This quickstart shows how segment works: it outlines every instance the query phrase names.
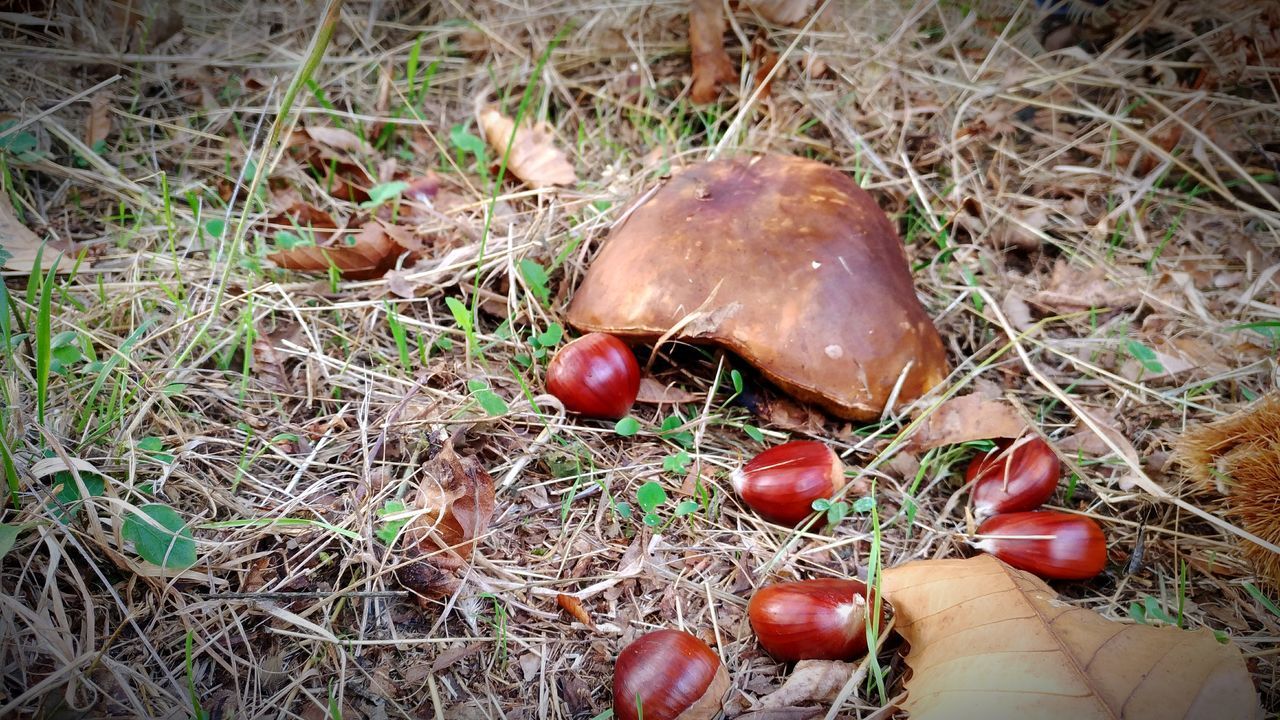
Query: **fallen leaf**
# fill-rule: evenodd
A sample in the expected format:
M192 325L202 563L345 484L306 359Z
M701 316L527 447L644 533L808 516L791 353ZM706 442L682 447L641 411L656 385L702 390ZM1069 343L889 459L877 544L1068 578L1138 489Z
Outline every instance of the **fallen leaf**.
M409 524L404 531L410 542L416 542L422 551L430 553L437 549L450 548L465 560L470 556L475 540L486 532L495 507L494 481L474 457L457 455L450 442L446 442L438 454L424 465L422 479L412 500L411 508L425 512Z
M560 697L568 713L569 720L588 720L596 715L592 698L591 689L579 675L569 669L557 675L556 681Z
M1078 430L1057 443L1059 450L1064 453L1071 454L1079 453L1101 459L1115 454L1105 441L1086 424L1081 420ZM1120 451L1122 456L1136 465L1140 463L1140 457L1131 443L1115 425L1113 421L1098 411L1081 408L1080 411L1089 417ZM1127 465L1119 469L1118 484L1122 489L1130 489L1133 485L1132 474Z
M736 716L736 720L809 720L825 715L825 710L819 707L779 707L750 712Z
M315 142L333 149L346 152L367 152L371 149L368 144L353 132L344 129L324 126L313 126L304 128L305 133Z
M792 25L806 18L812 12L817 0L751 0L746 4L764 19L770 22L781 25Z
M779 79L785 75L786 71L785 67L779 70L774 77L769 78L770 73L774 71L780 59L779 55L769 44L766 36L762 34L752 40L750 57L755 65L755 70L753 76L753 92L757 92L760 99L767 99L770 95L773 81Z
M825 416L819 411L808 405L799 403L781 395L760 395L758 401L749 406L752 412L771 425L781 429L794 431L807 434L820 435L824 432Z
M1208 629L1196 631L1112 622L1094 612L1062 602L1044 581L1008 566L992 556L982 555L964 560L920 560L884 571L882 590L896 611L895 628L911 646L905 661L912 671L901 708L914 720L1036 718L1044 720L1203 718L1261 718L1257 697L1243 657L1235 645L1219 643Z
M301 329L298 325L291 323L278 327L271 332L257 333L252 343L251 353L254 375L264 381L268 386L281 391L289 391L292 385L286 367L286 363L290 356L285 343L294 344L301 336Z
M640 382L639 391L637 397L637 402L653 404L675 404L696 401L697 396L673 385L665 385L650 377L643 377Z
M592 630L596 630L596 625L584 607L580 599L574 596L561 593L556 598L558 605L575 619Z
M1010 290L1005 295L1000 304L1001 309L1014 328L1020 331L1025 331L1032 327L1034 323L1029 306L1023 297L1016 291Z
M477 654L485 648L485 642L475 642L469 644L444 650L438 654L430 665L430 669L433 674L437 674L451 667L462 660Z
M694 103L703 104L715 101L719 94L721 83L736 81L737 74L733 63L725 51L723 41L725 22L721 0L691 0L689 33L693 76L690 97Z
M1043 243L1042 236L1049 224L1049 209L1041 205L1029 208L1015 208L1008 210L1009 214L1001 218L990 230L987 236L988 242L998 249L1014 247L1030 252L1039 251Z
M396 257L406 250L389 235L381 222L372 220L362 224L356 232L344 238L337 232L321 240L319 244L296 246L269 254L268 258L284 269L326 273L334 266L345 279L368 279L380 277L395 264Z
M573 166L562 151L555 147L553 130L545 123L517 128L514 121L494 108L488 106L479 113L478 120L488 142L501 157L511 143L506 166L514 175L534 188L555 185L571 185L577 180Z
M0 192L0 251L0 263L9 270L30 273L42 244L40 238L18 220L7 193ZM42 270L52 266L51 259L58 256L58 248L51 242L43 251L41 258ZM74 260L63 255L58 262L58 272L68 272L74 264Z
M395 576L400 585L418 595L420 604L425 604L428 600L450 596L459 590L460 583L455 574L462 566L448 556L437 555L430 557L419 557L396 566Z
M110 118L108 96L102 91L92 97L90 101L90 110L86 120L84 139L86 145L91 148L100 142L105 141L111 132L112 124Z
M760 699L763 708L780 708L793 706L808 702L821 702L833 700L855 672L857 664L830 660L802 660L797 662L793 671L780 689Z
M987 399L976 392L948 399L928 417L924 425L910 440L909 447L914 452L921 452L932 448L975 440L1020 437L1027 429L1027 425L1009 402L999 399Z
M1029 299L1033 302L1053 309L1065 311L1104 307L1115 309L1135 306L1141 299L1142 293L1138 286L1139 278L1126 276L1124 285L1116 285L1106 278L1104 269L1099 265L1087 270L1082 270L1071 265L1065 260L1059 260L1044 287Z

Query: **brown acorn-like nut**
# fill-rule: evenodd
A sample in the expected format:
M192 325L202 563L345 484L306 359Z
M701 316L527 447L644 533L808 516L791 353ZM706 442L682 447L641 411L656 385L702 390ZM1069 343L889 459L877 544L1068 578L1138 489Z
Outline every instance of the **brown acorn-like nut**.
M546 380L547 390L562 402L567 410L591 417L609 419L618 419L626 416L637 398L640 380L639 366L631 350L619 338L603 333L589 333L567 344L556 352L548 366Z
M615 663L613 686L613 708L615 720L701 720L711 720L723 710L723 699L730 686L729 676L719 657L706 643L686 632L675 630L658 630L639 637L620 653Z
M996 515L983 522L978 529L979 538L971 544L978 549L990 553L1013 567L1033 573L1043 578L1072 580L1092 578L1105 569L1107 558L1106 539L1099 525L1088 517L1053 511L1034 511Z
M804 581L778 583L760 588L747 604L750 623L762 647L778 661L794 661L810 659L851 661L867 651L866 624L869 603L875 604L875 593L869 593L865 584L857 580L817 579Z
M1028 436L1012 444L1002 443L996 451L974 457L966 471L965 480L972 483L971 492L976 514L981 517L1002 513L1034 510L1048 500L1056 489L1060 476L1060 463L1052 449L1039 436Z
M812 504L814 500L830 497L844 485L843 465L836 454L824 444L816 441L796 440L765 450L731 475L732 484L745 503L764 518L775 523L793 526L801 522L813 511Z

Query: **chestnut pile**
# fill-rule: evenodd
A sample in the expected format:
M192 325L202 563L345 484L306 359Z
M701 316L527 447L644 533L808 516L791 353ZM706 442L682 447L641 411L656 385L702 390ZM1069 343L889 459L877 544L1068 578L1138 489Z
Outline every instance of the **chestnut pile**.
M1106 561L1106 541L1098 524L1089 517L1037 509L1054 494L1060 477L1060 464L1052 449L1036 435L999 443L992 451L973 458L964 475L980 524L974 546L1016 567L1049 579L1086 579L1101 573ZM748 620L762 648L778 661L823 660L852 661L866 653L870 608L879 608L882 623L885 610L874 591L855 579L814 579L765 585L755 592L748 604ZM638 637L617 656L613 685L615 717L624 720L709 720L719 715L731 680L717 653L700 638L681 630L661 629ZM745 504L769 522L795 527L812 515L815 500L832 498L845 484L844 467L836 453L821 441L795 440L764 450L731 474L732 486ZM547 388L569 411L594 418L617 419L626 416L637 398L640 373L633 353L620 339L606 333L589 333L559 349L547 368Z

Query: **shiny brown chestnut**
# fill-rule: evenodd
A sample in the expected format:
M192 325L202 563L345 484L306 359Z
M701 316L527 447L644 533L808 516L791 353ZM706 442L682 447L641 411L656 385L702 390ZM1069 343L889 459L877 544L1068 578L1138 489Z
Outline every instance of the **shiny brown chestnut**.
M824 444L816 441L795 440L767 449L731 474L731 482L745 503L764 518L775 523L794 526L811 514L813 500L830 497L844 485L843 465L836 454Z
M1053 511L1033 511L995 515L984 522L978 528L978 537L972 544L978 549L990 553L1013 567L1027 571L1046 579L1078 580L1092 578L1105 569L1107 557L1106 539L1099 525L1089 517Z
M613 712L617 720L711 720L723 710L723 699L730 686L729 676L719 657L706 643L685 631L664 629L648 633L636 639L619 654L615 663L613 686Z
M1037 436L1028 436L1011 443L1003 442L994 451L975 457L968 466L965 477L967 483L971 483L971 493L976 514L981 517L1002 513L1034 510L1052 497L1060 477L1060 464L1056 455L1046 442Z
M549 392L561 401L567 410L590 417L610 419L618 419L626 416L637 398L640 380L639 366L631 350L619 338L603 333L589 333L560 348L553 357L547 369L546 385Z
M778 583L763 587L754 594L748 605L749 621L762 647L778 661L794 661L810 659L851 661L867 651L866 624L869 603L875 604L875 593L869 593L865 584L856 580L816 579L804 581Z

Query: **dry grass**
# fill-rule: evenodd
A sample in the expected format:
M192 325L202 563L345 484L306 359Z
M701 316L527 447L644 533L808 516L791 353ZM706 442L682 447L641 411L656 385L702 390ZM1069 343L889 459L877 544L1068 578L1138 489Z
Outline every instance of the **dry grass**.
M759 521L731 496L726 472L761 447L743 429L758 423L771 440L805 431L761 423L729 398L732 359L677 346L660 349L653 372L697 396L681 407L638 405L641 434L623 439L607 425L565 417L539 390L542 372L512 363L561 310L611 223L667 170L718 151L807 153L857 175L900 224L921 295L947 341L956 370L943 391L992 390L1015 401L1063 452L1074 482L1053 501L1103 523L1114 562L1100 579L1060 587L1075 602L1121 620L1148 597L1189 626L1223 631L1244 649L1266 706L1280 711L1279 619L1245 588L1258 580L1224 528L1187 510L1216 507L1216 495L1165 468L1171 446L1190 422L1218 418L1274 388L1280 290L1274 283L1280 227L1280 25L1257 4L1116 2L1064 50L1045 50L1034 3L987 3L967 18L960 2L834 2L808 31L770 27L765 44L786 53L770 96L748 106L754 63L714 107L690 107L684 3L348 2L315 81L324 93L299 96L301 122L370 128L404 106L406 57L420 37L423 63L440 63L417 112L401 112L398 165L418 173L435 168L460 200L419 229L432 242L410 276L412 299L390 293L387 280L336 283L277 271L261 255L267 212L220 196L251 159L272 157L263 140L321 15L313 3L181 3L182 32L129 38L94 4L62 3L51 19L0 13L0 104L39 145L34 156L1 155L5 184L37 231L91 250L93 262L52 292L52 332L78 332L107 368L80 361L49 383L47 421L36 424L37 375L30 335L5 359L4 437L21 479L20 506L2 519L24 529L0 566L0 717L189 716L321 718L332 705L346 717L592 717L608 707L611 660L623 643L651 627L684 626L717 642L734 680L731 716L777 687L786 673L756 647L743 613L751 588L772 578L866 574L873 528L859 515L828 531L791 532ZM407 555L377 538L386 502L408 493L426 460L454 433L461 453L478 456L498 483L498 511L452 596L419 605L395 579ZM885 454L911 407L871 427L812 426L877 483L884 565L966 553L964 505L953 498L969 450ZM450 127L473 124L475 98L497 99L510 112L532 82L530 114L552 121L581 178L573 189L531 192L509 182L491 204L487 176L450 146ZM120 536L120 519L148 501L171 504L194 530L199 562L179 577L141 562ZM656 535L612 509L651 479L675 493L700 478L705 507ZM105 489L64 525L48 506L53 479L36 462L49 453L107 477ZM270 176L339 214L354 213L287 155ZM103 83L113 128L100 154L83 144L89 90ZM471 294L479 269L478 357L442 301ZM525 258L552 266L550 304L542 305L516 268ZM7 278L19 334L39 312L21 277ZM599 628L593 633L557 609L555 594L578 592ZM480 410L466 384L484 379L510 406L497 418ZM887 700L861 688L834 715L867 718ZM729 23L734 57L762 31L748 11ZM902 666L892 641L882 651L891 698L901 688ZM408 331L411 364L401 365L389 308ZM1098 441L1086 424L1111 428L1137 452ZM664 459L683 450L694 476L664 470ZM654 431L673 414L687 437ZM537 59L560 32L563 38L536 77ZM225 218L225 234L202 232L212 218ZM480 254L488 207L493 225Z

